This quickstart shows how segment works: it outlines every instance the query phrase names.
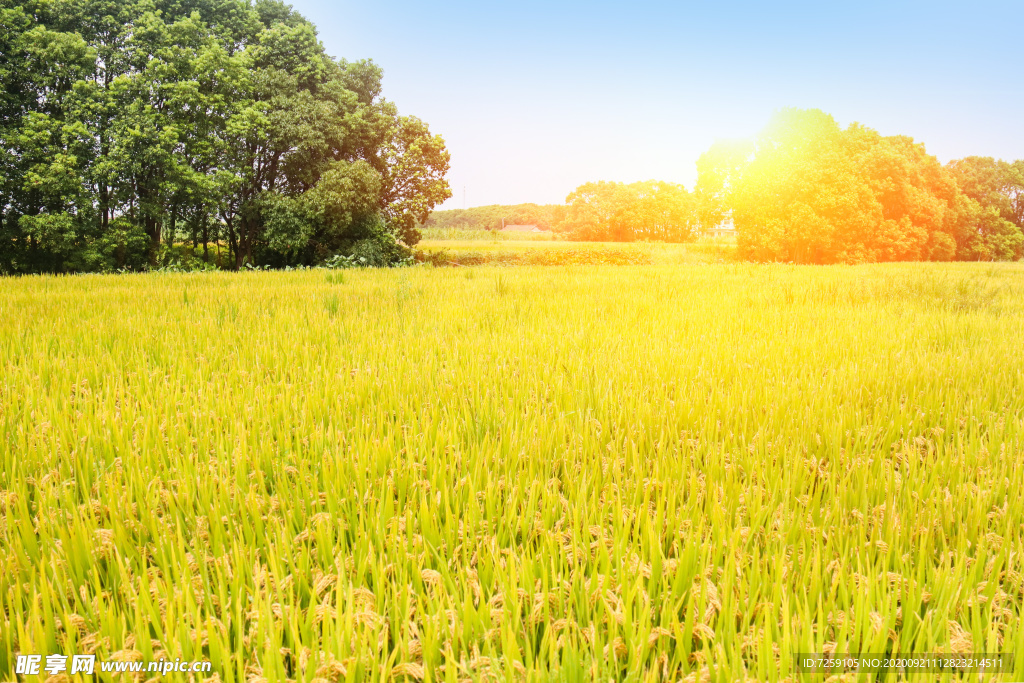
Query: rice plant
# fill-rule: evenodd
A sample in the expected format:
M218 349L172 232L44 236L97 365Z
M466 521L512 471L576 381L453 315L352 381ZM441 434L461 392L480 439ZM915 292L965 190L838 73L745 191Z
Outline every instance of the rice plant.
M900 265L829 268L736 264L373 270L178 274L2 279L0 298L0 679L13 680L15 657L22 652L94 653L106 659L209 659L219 681L643 681L824 680L794 669L794 652L1014 653L1013 672L984 680L1024 679L1024 511L1019 493L1024 489L1024 268L1017 264Z

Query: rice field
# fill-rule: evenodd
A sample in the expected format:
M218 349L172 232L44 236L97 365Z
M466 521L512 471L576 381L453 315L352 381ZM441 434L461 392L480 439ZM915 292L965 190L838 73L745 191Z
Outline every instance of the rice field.
M553 265L691 265L735 261L735 243L710 238L691 243L603 242L592 242L496 239L488 241L479 236L468 239L425 239L417 245L418 259L435 265L464 266L492 265L496 266Z
M419 228L423 241L478 241L497 242L501 241L532 242L559 241L563 236L550 230L535 233L525 232L517 232L497 230L485 230L446 228Z
M984 680L1024 680L1024 391L1024 267L1019 264L917 264L831 268L726 264L694 266L470 268L33 277L0 281L0 680L12 680L18 653L94 653L105 659L208 659L219 681L632 681L825 680L795 669L794 652L1013 653L1012 673L984 676ZM959 680L949 672L913 680Z

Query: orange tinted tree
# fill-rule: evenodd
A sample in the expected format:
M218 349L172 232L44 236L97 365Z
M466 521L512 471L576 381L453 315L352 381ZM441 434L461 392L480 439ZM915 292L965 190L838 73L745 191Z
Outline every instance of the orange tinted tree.
M739 157L711 150L700 162L698 188L706 188L705 196L717 197L724 213L730 213L736 226L739 250L747 258L812 263L847 263L910 260L949 260L957 257L957 237L973 217L971 201L961 193L952 175L918 143L906 136L884 137L873 130L856 123L843 130L830 115L818 110L782 109Z

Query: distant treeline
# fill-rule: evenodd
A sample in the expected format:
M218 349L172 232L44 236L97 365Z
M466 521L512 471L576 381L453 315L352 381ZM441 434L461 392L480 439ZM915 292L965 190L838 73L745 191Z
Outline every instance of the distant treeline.
M544 205L492 206L434 213L426 226L474 229L497 229L504 222L534 224L574 240L687 242L729 221L734 225L739 256L752 260L806 263L850 263L919 260L1019 260L1024 254L1024 160L1008 162L988 157L966 157L943 165L909 136L884 136L856 122L843 130L830 115L817 110L784 109L777 114L754 139L717 143L698 160L698 180L692 192L677 184L652 181L634 183L590 182L569 193L564 206Z
M560 205L543 205L527 203L515 205L491 205L462 209L436 211L432 213L422 227L426 229L485 230L501 229L503 225L535 225L544 230L555 230L563 221L567 207Z
M582 241L610 241L627 242L643 240L673 242L689 241L697 236L697 216L694 197L681 185L651 181L630 184L602 181L582 185L569 195L565 205L540 205L536 204L494 205L434 212L423 225L423 229L499 230L506 225L534 225L541 229L565 234L565 238Z

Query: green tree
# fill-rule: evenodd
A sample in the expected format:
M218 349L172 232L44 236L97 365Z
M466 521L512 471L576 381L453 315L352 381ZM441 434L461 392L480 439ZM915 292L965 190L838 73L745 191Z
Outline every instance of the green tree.
M386 110L381 117L383 134L376 154L371 155L371 162L382 178L379 205L382 214L393 229L395 236L410 246L416 244L420 237L417 226L426 220L435 205L442 203L452 195L449 187L444 178L449 168L450 158L441 136L431 134L426 124L416 117L400 117L392 110Z
M958 234L958 256L965 260L1001 260L1020 259L1024 247L1024 161L1010 163L988 157L972 156L950 162L947 167L964 195L970 200L965 213L968 217Z
M370 62L339 62L326 55L311 23L277 0L137 0L31 0L16 5L0 0L0 45L6 58L0 68L0 140L0 270L7 272L104 270L157 264L187 244L210 260L210 243L228 242L229 265L312 263L368 240L380 242L377 252L402 257L400 241L415 242L415 225L450 194L445 180L449 159L442 139L416 118L400 116L395 106L381 98L381 70Z

